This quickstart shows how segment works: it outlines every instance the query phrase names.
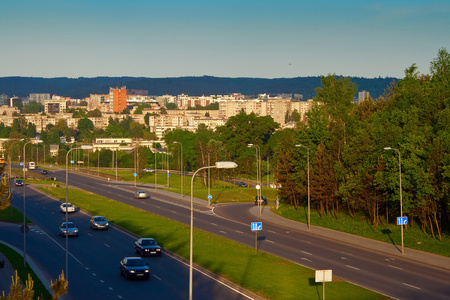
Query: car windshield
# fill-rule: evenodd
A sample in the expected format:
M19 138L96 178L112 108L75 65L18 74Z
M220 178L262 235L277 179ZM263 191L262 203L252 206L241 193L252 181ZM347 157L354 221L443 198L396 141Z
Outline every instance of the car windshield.
M130 266L144 266L145 264L144 260L140 259L131 259L127 260L127 265Z
M74 228L76 227L74 223L70 222L68 224L67 222L67 227L70 228ZM66 228L66 223L64 223L60 226L63 228Z
M145 246L154 245L156 245L156 241L154 240L142 240L141 244Z
M103 217L97 217L93 219L96 221L105 221L107 220Z
M138 191L139 195L141 193L145 193L145 191Z

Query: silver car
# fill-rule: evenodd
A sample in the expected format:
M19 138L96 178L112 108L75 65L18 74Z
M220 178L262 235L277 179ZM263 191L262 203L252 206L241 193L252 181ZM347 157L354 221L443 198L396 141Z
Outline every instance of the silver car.
M147 193L148 192L142 191L137 191L135 194L135 199L145 199L149 198L149 197Z
M92 216L90 220L90 229L97 230L108 230L109 228L109 224L106 218L102 216Z
M59 234L61 237L68 236L78 236L78 226L77 226L72 222L67 222L67 226L65 221L60 225L59 230Z

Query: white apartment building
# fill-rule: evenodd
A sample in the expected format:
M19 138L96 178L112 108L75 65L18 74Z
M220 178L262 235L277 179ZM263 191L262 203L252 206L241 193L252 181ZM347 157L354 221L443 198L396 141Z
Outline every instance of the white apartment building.
M69 100L67 99L62 99L58 97L55 99L46 100L44 105L45 107L45 112L46 114L50 114L65 113L67 109L67 104Z

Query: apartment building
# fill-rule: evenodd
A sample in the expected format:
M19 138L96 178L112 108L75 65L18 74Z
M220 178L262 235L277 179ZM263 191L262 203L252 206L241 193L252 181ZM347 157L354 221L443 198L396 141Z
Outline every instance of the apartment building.
M125 109L127 108L127 93L126 86L124 86L120 88L110 88L109 98L112 103L113 111L115 113L120 113Z
M51 98L53 99L46 100L44 103L45 111L46 114L53 114L64 113L66 112L69 99L67 98L55 96Z
M50 100L50 94L48 93L30 93L29 98L29 102L34 101L43 105L44 105L46 100Z

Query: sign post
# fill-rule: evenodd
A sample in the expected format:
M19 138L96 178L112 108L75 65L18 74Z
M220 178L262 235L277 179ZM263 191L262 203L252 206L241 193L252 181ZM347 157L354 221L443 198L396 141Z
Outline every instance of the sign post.
M251 230L255 232L255 254L257 254L257 232L261 230L262 230L262 222L252 222L251 225Z
M325 300L325 282L331 282L332 280L332 270L316 270L315 273L315 282L322 282L323 284L323 300Z

